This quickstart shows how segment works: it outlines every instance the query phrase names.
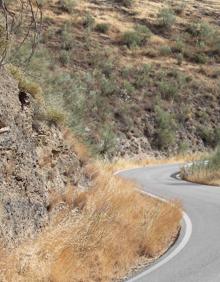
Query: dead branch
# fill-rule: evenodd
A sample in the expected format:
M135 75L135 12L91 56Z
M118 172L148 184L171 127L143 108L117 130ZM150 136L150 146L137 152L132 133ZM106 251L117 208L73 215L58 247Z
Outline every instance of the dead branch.
M15 48L17 54L22 47L28 40L31 44L29 55L25 62L27 64L29 63L36 49L38 44L42 26L42 12L41 7L36 0L17 0L10 5L10 7L6 4L5 0L0 0L0 14L3 19L3 25L4 33L0 35L2 36L1 41L3 40L4 44L3 43L1 47L0 58L0 66L8 62L8 58L7 58L12 40L15 42ZM18 36L16 33L19 30L21 31Z

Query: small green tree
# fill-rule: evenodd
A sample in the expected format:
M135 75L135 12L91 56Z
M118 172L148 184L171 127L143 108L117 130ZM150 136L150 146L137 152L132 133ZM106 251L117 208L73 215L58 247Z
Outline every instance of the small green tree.
M176 127L176 123L172 115L168 112L163 110L160 106L156 106L155 108L156 120L157 128L156 132L157 144L160 149L166 149L170 146L174 145L176 141L176 136L175 131Z

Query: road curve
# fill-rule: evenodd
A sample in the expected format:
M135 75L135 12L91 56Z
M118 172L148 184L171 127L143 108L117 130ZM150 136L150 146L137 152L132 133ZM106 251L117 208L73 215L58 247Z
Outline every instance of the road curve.
M189 241L181 251L165 263L161 263L162 260L166 260L166 256L172 256L179 244L181 243L185 227L183 227L182 234L172 249L164 256L159 260L159 267L155 267L158 262L154 264L152 271L148 271L152 266L129 278L129 282L137 281L150 282L220 282L220 187L207 186L191 183L177 179L173 176L179 171L179 165L161 165L135 169L120 172L119 175L129 179L134 180L140 184L143 190L152 194L169 199L181 199L184 209L190 217L192 224L192 233Z

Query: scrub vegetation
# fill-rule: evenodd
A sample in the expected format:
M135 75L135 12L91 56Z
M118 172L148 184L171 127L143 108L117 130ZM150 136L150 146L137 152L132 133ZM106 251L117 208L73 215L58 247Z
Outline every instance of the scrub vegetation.
M207 154L204 155L201 159L197 161L192 163L192 166L188 167L182 169L182 177L187 180L194 182L203 184L220 186L220 147L217 147L217 148L214 152Z
M25 43L18 51L15 42L11 45L10 61L20 68L25 67L25 81L34 81L40 84L45 101L49 107L63 112L67 126L88 145L94 154L108 158L158 153L168 155L172 152L177 153L184 148L188 151L204 150L216 146L220 120L218 114L220 88L219 83L220 38L217 18L219 4L215 1L200 1L195 9L195 1L141 1L137 0L129 1L106 0L101 2L81 1L58 1L48 0L42 2L43 16L41 36L38 41L38 47L28 66L24 64L29 56L30 42ZM161 122L161 116L165 116L165 122ZM19 31L15 37L20 39Z

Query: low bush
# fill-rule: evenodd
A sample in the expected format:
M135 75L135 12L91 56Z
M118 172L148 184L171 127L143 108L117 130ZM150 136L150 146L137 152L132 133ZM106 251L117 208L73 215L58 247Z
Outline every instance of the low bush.
M132 47L143 46L149 39L151 35L151 32L146 26L142 25L138 25L134 31L129 31L125 32L122 36L122 43L126 45L130 48Z
M85 17L83 19L83 26L88 29L93 29L93 28L95 25L95 19L90 13L86 13Z
M161 95L163 99L174 100L178 94L178 86L172 81L168 81L164 80L159 83L159 88Z
M59 4L61 9L66 12L71 14L73 11L76 5L75 0L59 0Z
M105 23L100 23L96 25L95 30L98 32L103 33L107 33L109 29L109 24Z
M127 7L127 8L132 6L132 4L136 1L134 0L113 0L113 2L114 2L121 5L122 6Z
M176 56L177 63L180 67L182 65L184 57L182 53L178 53Z
M105 77L106 76L102 76L100 80L100 83L101 91L104 96L110 96L114 94L115 92L116 94L117 89L117 85L113 82L111 78L110 79Z
M176 21L176 17L172 9L168 8L163 8L159 11L158 16L158 22L159 26L163 27L164 28L169 29L174 25Z
M63 50L61 50L59 58L62 65L67 65L70 61L70 56L69 51Z
M61 111L57 109L53 108L47 108L46 115L45 117L48 122L50 125L54 125L63 124L65 121L65 113L64 113Z
M186 7L186 1L182 0L178 1L179 2L175 1L173 2L175 2L174 5L172 5L174 11L176 15L182 15Z
M176 129L176 123L172 115L168 112L163 110L163 109L158 106L155 107L156 122L157 126L156 135L156 142L160 149L166 149L171 146L175 144L176 140L175 127Z
M192 60L194 62L198 64L206 64L208 61L208 57L203 53L197 53L193 55Z
M198 135L203 141L206 146L210 146L214 147L220 144L220 128L217 127L213 129L212 127L208 127L207 125L199 125L196 130L196 131ZM204 118L207 119L207 118L208 117Z
M196 43L200 45L203 44L208 45L212 44L216 37L217 33L215 29L209 24L203 21L199 22L195 22L191 24L190 24L186 27L186 31L191 35L194 37L194 41L196 41Z
M206 146L208 145L212 145L213 141L214 134L213 129L205 125L199 125L196 130L198 135L202 140Z
M165 56L170 56L172 53L172 49L168 46L162 46L160 49L160 55Z
M74 38L72 33L71 30L69 23L66 24L65 23L60 32L60 34L61 48L65 50L67 50L67 51L72 49L74 45Z
M110 125L104 125L102 129L100 131L100 139L101 139L98 146L98 153L103 156L103 155L106 156L111 155L111 153L115 150L116 142L116 137Z

